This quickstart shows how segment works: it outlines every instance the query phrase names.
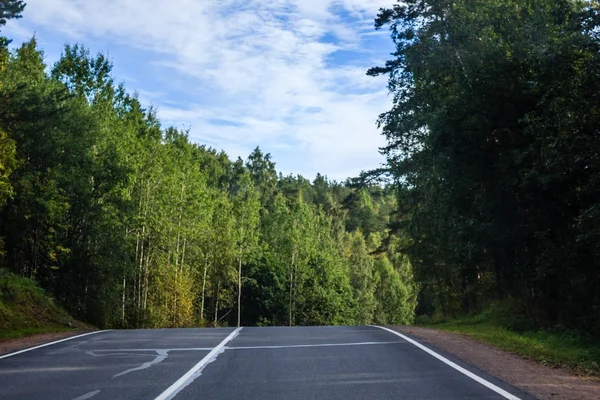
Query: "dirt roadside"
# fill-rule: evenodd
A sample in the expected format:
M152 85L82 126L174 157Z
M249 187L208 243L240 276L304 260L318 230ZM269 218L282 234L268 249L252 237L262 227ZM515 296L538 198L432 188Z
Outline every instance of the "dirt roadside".
M579 400L600 399L600 383L597 379L581 377L566 369L547 367L513 354L476 341L466 336L439 331L425 328L396 326L391 328L401 333L412 335L425 344L430 344L514 386L519 388L541 400Z
M0 355L10 353L32 347L58 340L74 336L91 331L92 330L78 330L76 331L71 331L55 333L50 333L38 334L15 339L4 339L0 340Z

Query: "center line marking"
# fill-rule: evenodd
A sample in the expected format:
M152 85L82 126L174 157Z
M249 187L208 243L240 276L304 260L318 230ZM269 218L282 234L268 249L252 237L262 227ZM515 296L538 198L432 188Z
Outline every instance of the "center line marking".
M225 345L236 337L243 328L239 327L231 333L221 342L214 348L201 360L186 373L156 398L154 400L167 400L171 399L182 389L193 381L199 374L206 365L215 360L220 353L225 350Z
M262 346L246 346L224 347L228 350L239 350L262 349L273 349L296 348L325 347L344 346L352 346L375 345L402 344L407 342L401 341L394 341L392 342L368 342L346 343L315 344L295 345L284 345Z
M168 352L175 351L209 351L213 349L212 347L205 347L203 348L168 348L160 349L148 348L126 349L99 349L89 350L89 352L99 353L100 352L155 352L164 351Z
M86 400L91 398L101 392L101 390L94 390L96 391L89 392L85 394L74 399L72 400Z

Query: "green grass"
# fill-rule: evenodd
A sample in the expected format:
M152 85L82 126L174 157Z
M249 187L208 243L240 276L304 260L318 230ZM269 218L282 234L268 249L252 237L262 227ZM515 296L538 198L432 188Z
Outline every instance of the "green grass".
M53 302L33 280L20 277L0 268L0 339L12 339L42 333L51 333L87 329L87 326L75 320Z
M562 329L546 330L526 330L522 331L512 330L502 325L499 321L489 318L487 314L434 323L421 324L422 326L465 335L479 341L519 355L546 365L570 368L587 375L600 375L600 341L594 339L575 332Z
M45 326L47 327L29 328L24 328L16 329L12 330L0 331L0 339L14 339L34 335L38 334L51 333L67 332L76 330L75 328L60 326Z

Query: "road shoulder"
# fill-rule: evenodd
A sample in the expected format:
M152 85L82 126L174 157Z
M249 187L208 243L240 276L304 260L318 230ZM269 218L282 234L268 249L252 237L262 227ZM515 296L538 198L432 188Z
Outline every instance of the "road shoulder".
M401 333L410 335L418 339L425 345L431 345L460 359L538 398L542 400L572 400L600 398L600 382L596 379L581 377L568 370L544 366L511 353L503 351L465 336L426 328L396 326L391 328Z
M93 330L74 330L76 331L71 331L37 334L14 339L4 339L0 340L0 355L3 355L17 351L63 339L89 332Z

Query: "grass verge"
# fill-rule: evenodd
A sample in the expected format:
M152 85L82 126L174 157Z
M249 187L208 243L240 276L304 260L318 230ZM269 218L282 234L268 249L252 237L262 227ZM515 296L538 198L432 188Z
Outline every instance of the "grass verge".
M574 370L579 373L586 375L600 376L600 342L579 333L561 329L547 330L532 330L520 331L512 330L500 324L496 321L487 319L485 315L481 315L434 323L418 324L426 327L465 335L479 341L536 361L543 364L555 367L566 367Z
M13 339L41 333L51 333L80 330L88 330L90 327L74 319L67 313L55 304L34 281L13 274L0 268L0 339Z
M54 326L46 326L48 327L27 328L8 330L4 331L0 331L0 340L4 340L15 339L34 335L41 334L51 333L72 332L80 330L80 329L74 327Z

